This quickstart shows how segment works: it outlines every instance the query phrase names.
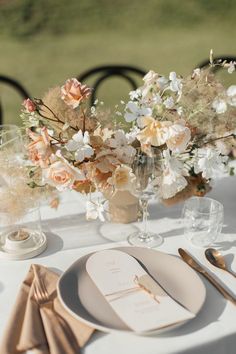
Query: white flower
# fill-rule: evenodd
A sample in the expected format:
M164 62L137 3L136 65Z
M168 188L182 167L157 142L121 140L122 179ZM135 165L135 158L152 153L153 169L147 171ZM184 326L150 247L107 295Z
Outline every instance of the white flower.
M170 72L169 76L170 84L170 90L174 92L178 92L176 93L180 94L182 90L182 79L178 78L175 72Z
M137 137L137 136L140 131L140 129L136 126L135 126L129 131L130 132L125 134L127 141L128 144L132 144Z
M89 145L90 143L89 134L86 130L84 134L83 134L81 130L78 133L74 134L71 140L69 140L65 146L67 150L71 152L75 152L75 157L76 161L82 162L86 158L90 158L94 153L94 152L93 148Z
M194 164L194 170L196 174L202 172L202 176L207 179L211 178L218 172L223 172L225 165L223 164L227 161L228 157L226 156L221 156L219 151L215 149L208 147L204 148L200 148L195 151Z
M227 103L222 99L215 99L212 104L212 108L216 111L217 114L221 114L226 112L227 110Z
M86 219L89 220L96 220L98 217L100 220L100 221L104 222L105 220L104 214L105 210L104 211L104 206L101 202L97 201L96 202L92 201L87 201L86 204Z
M236 107L236 85L231 85L227 90L226 95L227 93L228 99L228 103L232 106Z
M129 122L131 122L142 116L151 116L152 114L152 109L143 107L139 107L139 105L135 102L129 101L127 105L126 106L126 111L124 116L126 121Z
M138 100L141 96L142 94L140 88L137 89L133 91L130 91L129 94L131 100Z
M166 143L168 148L172 151L176 153L180 153L184 152L191 138L191 132L189 128L185 126L185 122L184 120L180 120L172 124L168 129L168 137Z
M167 87L168 83L168 79L166 77L162 76L160 76L157 81L158 85L160 88L160 90L162 90Z
M135 175L133 173L131 168L125 165L120 165L122 166L118 166L114 172L113 171L112 177L108 178L107 182L111 185L117 190L126 191L124 190L132 191L135 179L136 179Z
M117 130L114 134L114 138L108 139L107 144L109 147L114 148L114 152L118 158L120 158L124 162L128 163L136 153L136 149L129 145L127 140L125 132L122 130Z
M193 70L192 78L199 77L201 73L201 69L199 68L197 68Z
M228 69L229 70L227 70L229 74L232 74L235 70L235 62L231 61L229 64Z
M159 187L158 193L162 199L168 199L174 196L179 192L184 189L187 185L187 181L183 175L184 167L183 161L178 160L175 156L171 155L169 150L164 150L163 153L164 160L163 165L163 172L161 177L157 177L156 181Z
M164 105L167 109L171 109L173 108L175 103L174 102L174 101L173 97L169 97L165 99L163 103Z

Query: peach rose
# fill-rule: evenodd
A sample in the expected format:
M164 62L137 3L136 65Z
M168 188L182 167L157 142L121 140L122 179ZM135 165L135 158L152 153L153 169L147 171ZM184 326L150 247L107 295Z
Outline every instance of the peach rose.
M30 160L36 165L38 165L42 168L46 168L49 164L49 159L52 153L50 142L52 139L49 135L46 127L41 128L41 134L37 134L35 133L30 130L28 131L29 137L33 140L27 147L28 152Z
M22 104L25 108L28 113L31 113L35 111L36 110L36 106L34 102L29 98L27 99L25 99Z
M43 169L42 174L43 172L43 179L44 183L46 183L56 188L57 190L62 191L66 189L72 189L76 181L80 181L85 180L85 176L83 172L80 170L71 165L65 160L58 160L53 163L46 169Z
M76 78L72 78L67 80L64 86L61 87L61 97L67 105L71 106L74 109L79 106L80 102L84 100L89 97L91 93L91 89L86 86L87 85L82 85Z

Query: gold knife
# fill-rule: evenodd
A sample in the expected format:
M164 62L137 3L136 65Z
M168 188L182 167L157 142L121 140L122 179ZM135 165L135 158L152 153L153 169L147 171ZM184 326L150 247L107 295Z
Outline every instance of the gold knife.
M200 273L214 286L226 299L230 301L235 305L236 305L236 299L222 286L201 266L198 262L194 260L192 256L187 253L184 249L180 248L179 247L178 251L182 259L191 267L195 270Z

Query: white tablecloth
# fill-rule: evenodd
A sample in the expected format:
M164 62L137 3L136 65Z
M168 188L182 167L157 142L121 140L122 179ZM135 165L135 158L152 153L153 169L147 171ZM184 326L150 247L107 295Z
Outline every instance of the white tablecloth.
M93 250L114 246L114 240L120 244L126 244L125 238L128 233L137 228L139 224L127 225L103 224L98 221L86 222L84 215L84 200L79 194L71 193L63 196L63 202L58 211L51 210L48 206L42 207L43 227L48 237L48 248L43 254L34 259L22 261L12 261L0 260L0 330L2 334L19 287L27 272L31 263L43 264L48 267L63 271L73 263L78 257ZM236 307L227 301L203 278L207 291L207 296L205 304L196 318L175 330L151 337L141 337L125 334L105 334L96 332L83 350L85 354L118 354L123 353L146 354L175 353L236 354ZM159 204L153 203L150 207L150 217L149 226L151 230L161 233L164 238L164 243L157 249L172 254L176 254L179 247L186 248L199 259L201 263L205 265L233 290L236 297L236 280L231 276L215 268L207 263L204 258L204 249L195 247L188 242L182 234L180 219L181 204L168 209ZM225 209L225 225L221 236L217 243L218 247L226 257L228 263L236 272L236 177L227 177L216 182L213 191L208 195L224 203Z

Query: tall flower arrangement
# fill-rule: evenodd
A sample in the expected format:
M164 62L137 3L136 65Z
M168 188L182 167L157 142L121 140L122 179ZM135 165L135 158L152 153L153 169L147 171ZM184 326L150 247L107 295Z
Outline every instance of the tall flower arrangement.
M32 166L30 173L32 187L48 185L60 191L70 189L89 194L94 191L106 192L119 190L132 192L135 175L132 170L132 160L138 151L148 154L155 151L157 164L154 183L159 197L167 203L180 198L186 198L193 194L205 194L209 189L209 181L220 170L225 170L231 148L234 143L236 123L236 86L230 86L227 90L215 78L209 68L205 70L196 69L190 76L183 78L172 71L167 78L150 70L143 80L143 86L130 93L130 100L125 106L124 112L116 112L126 125L126 129L120 129L112 125L112 115L104 111L102 103L97 102L90 108L86 105L92 89L74 79L68 79L63 86L52 89L41 99L28 100L24 101L24 108L21 116L26 126L29 138L28 151ZM88 217L103 219L102 211L103 207L99 201L88 202ZM212 60L211 65L222 65L232 72L236 63L218 63L214 64Z

